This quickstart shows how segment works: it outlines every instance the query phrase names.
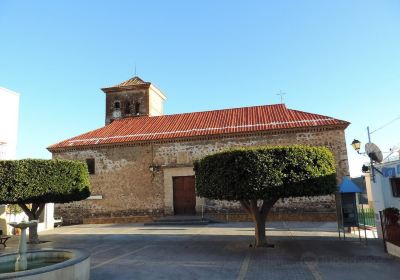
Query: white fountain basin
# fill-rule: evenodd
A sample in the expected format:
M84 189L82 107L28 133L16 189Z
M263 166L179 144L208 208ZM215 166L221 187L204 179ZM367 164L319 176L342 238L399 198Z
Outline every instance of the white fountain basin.
M51 279L58 280L65 279L88 280L90 277L90 257L88 253L79 250L69 249L56 249L52 250L39 250L26 252L26 255L28 263L28 270L16 272L14 272L14 265L19 253L6 254L0 256L0 279L15 279L15 278L28 280Z

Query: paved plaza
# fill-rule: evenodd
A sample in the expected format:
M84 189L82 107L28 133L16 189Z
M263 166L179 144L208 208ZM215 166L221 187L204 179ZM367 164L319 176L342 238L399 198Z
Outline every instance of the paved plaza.
M79 225L62 227L40 234L42 240L51 241L35 246L35 248L78 248L91 252L91 279L261 279L398 279L400 272L400 260L384 253L381 241L369 239L367 246L359 243L358 238L350 238L345 241L338 240L335 223L291 223L277 222L269 224L268 233L271 242L277 245L275 249L252 248L248 245L254 242L254 231L252 223L211 224L207 226L173 226L153 227L140 224L100 225ZM17 238L13 238L8 247L0 253L15 251L17 244Z

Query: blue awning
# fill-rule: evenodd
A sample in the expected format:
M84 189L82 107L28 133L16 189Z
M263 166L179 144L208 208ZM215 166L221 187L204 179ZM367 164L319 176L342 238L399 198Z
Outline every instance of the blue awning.
M343 177L343 179L340 185L339 186L339 192L342 193L362 193L362 190L354 183L347 177Z

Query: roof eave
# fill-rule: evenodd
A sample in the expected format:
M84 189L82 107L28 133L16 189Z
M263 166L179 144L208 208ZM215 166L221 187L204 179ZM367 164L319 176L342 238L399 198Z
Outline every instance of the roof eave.
M146 83L144 84L137 85L119 86L115 86L111 87L101 88L102 91L106 93L115 92L119 92L125 90L131 90L142 89L146 89L150 88L151 84L152 83Z

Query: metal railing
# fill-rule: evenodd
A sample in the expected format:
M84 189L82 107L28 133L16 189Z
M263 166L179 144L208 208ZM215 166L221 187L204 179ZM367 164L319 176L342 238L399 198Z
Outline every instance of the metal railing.
M375 213L373 208L367 208L359 206L358 207L358 216L359 224L364 226L375 227L376 227L375 217Z
M380 217L381 221L382 232L384 241L385 241L387 241L398 246L400 246L400 223L399 225L400 216L399 214L389 213L384 210L379 212ZM384 243L385 251L387 251L386 244L385 242Z
M218 213L220 211L224 212L225 216L225 221L228 222L229 222L229 209L225 209L215 206L208 205L204 204L201 204L201 216L203 220L204 218L206 208L207 208L218 210L213 213Z

